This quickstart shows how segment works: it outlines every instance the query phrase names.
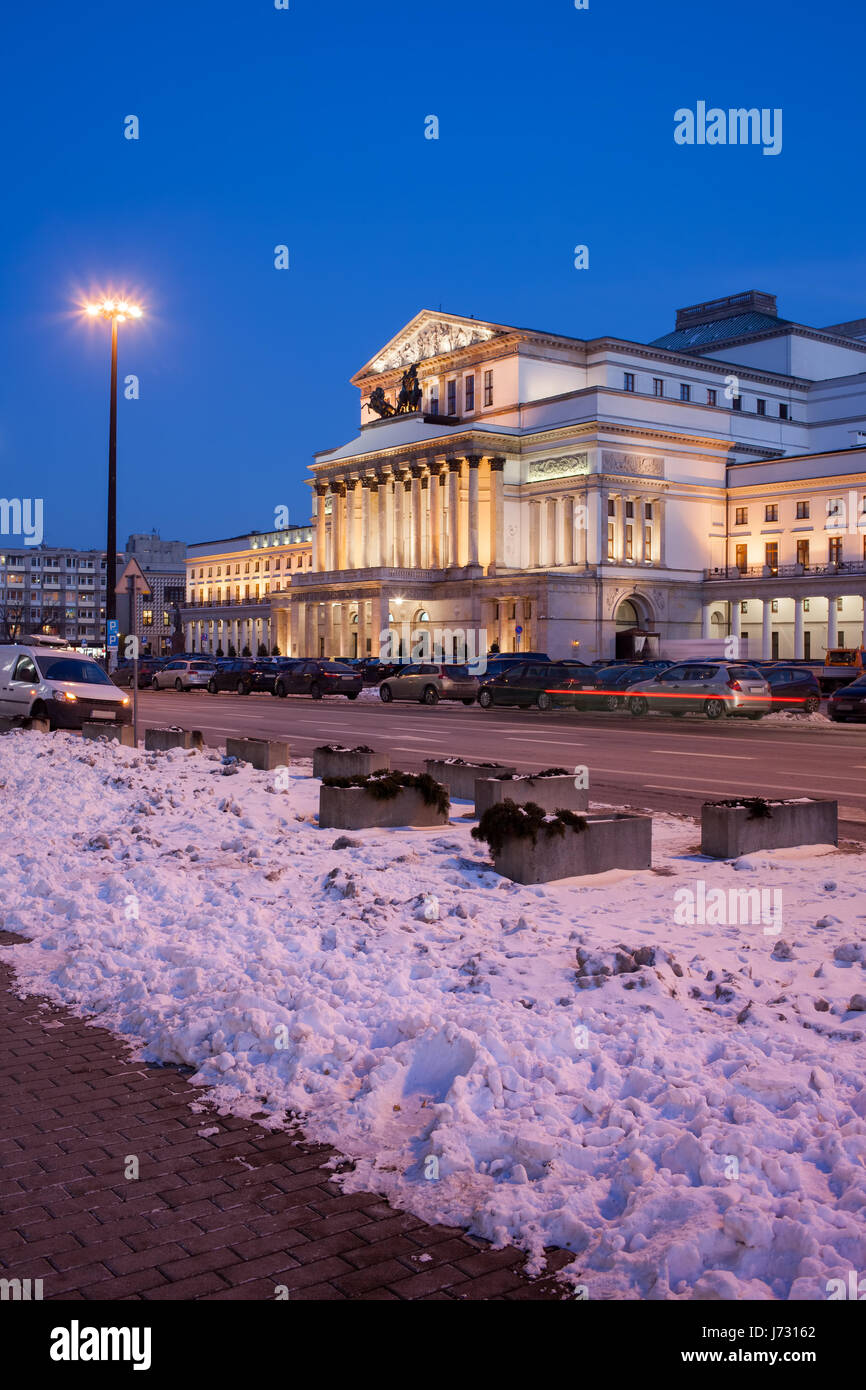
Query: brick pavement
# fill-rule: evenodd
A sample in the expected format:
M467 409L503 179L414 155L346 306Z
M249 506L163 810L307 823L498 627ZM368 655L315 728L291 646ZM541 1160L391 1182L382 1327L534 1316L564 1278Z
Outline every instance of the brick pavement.
M334 1151L262 1129L256 1122L189 1108L207 1097L177 1070L132 1060L122 1041L37 997L17 998L11 967L0 963L0 1264L4 1278L42 1279L45 1300L263 1300L275 1298L275 1285L285 1285L292 1300L559 1300L566 1296L552 1274L531 1282L521 1273L522 1255L512 1249L498 1250L456 1228L428 1225L370 1193L344 1195L321 1168ZM134 1181L123 1176L126 1155L138 1156L141 1175ZM573 1257L555 1250L550 1266L554 1271ZM0 946L20 939L0 931Z

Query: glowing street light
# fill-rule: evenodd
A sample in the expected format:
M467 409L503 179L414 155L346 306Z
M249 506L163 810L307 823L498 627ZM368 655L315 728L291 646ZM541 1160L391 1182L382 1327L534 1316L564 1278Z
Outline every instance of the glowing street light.
M94 319L100 316L111 322L110 414L109 427L109 455L107 517L106 589L105 612L107 645L107 623L116 617L116 561L117 547L116 524L116 447L117 425L117 331L119 323L142 317L142 308L123 299L107 298L100 302L89 302L83 308L88 317Z

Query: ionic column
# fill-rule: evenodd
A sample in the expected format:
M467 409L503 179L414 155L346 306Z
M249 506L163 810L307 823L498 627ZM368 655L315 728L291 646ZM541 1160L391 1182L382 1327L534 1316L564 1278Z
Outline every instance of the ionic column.
M371 537L370 518L370 480L366 477L361 477L360 513L360 529L359 568L368 568L370 564Z
M762 659L769 660L772 656L772 600L764 597L762 613Z
M371 602L372 642L372 654L378 656L380 660L389 660L389 595L382 589L378 594L374 596Z
M392 499L391 478L387 475L377 477L378 495L378 518L379 548L378 563L380 567L389 567L392 563L392 554L390 544L390 533Z
M837 595L831 595L828 599L828 611L827 634L826 645L827 649L833 648L838 645L838 622L837 599Z
M468 565L479 565L479 468L481 460L480 456L471 455L466 457L469 471L468 484Z
M794 648L793 655L795 659L803 659L804 655L804 606L802 597L795 597L794 602Z
M332 500L331 539L331 570L338 570L343 568L344 525L343 504L342 500L345 490L343 483L334 481L330 485Z
M413 568L412 554L413 546L412 511L412 477L408 473L403 480L403 562L406 567Z
M295 600L291 605L291 626L292 650L287 654L302 656L306 655L304 648L305 644L306 603Z
M448 557L448 567L457 567L459 563L459 520L458 516L459 504L460 460L455 458L449 458L447 462L448 474L448 528L449 532Z
M422 468L416 464L411 464L410 471L409 488L410 492L411 514L410 565L415 568L421 568L422 562L422 519L421 496L421 482Z
M320 572L324 571L327 565L326 542L325 498L327 493L327 485L318 482L315 487L316 495L316 544L315 569Z
M442 568L442 484L444 480L441 463L434 461L429 464L429 487L428 491L429 507L429 525L430 547L429 563L432 568Z
M350 606L348 602L344 602L341 607L340 649L336 656L341 657L351 657L351 634L352 626L350 620Z
M701 636L704 640L709 639L712 635L711 618L712 606L709 602L702 605L702 625Z
M663 567L666 563L666 531L665 510L666 506L664 498L659 498L653 507L654 534L657 538L657 564Z
M431 498L438 492L438 484L426 474L423 474L420 481L421 493L421 555L420 564L423 569L432 566L431 510L432 506Z
M634 502L635 516L633 522L633 552L635 564L644 565L644 533L645 529L644 510L644 499L639 496Z
M341 568L352 569L356 567L356 506L355 491L357 482L356 478L351 477L346 479L346 496L345 565Z
M394 468L393 523L393 562L396 567L402 567L405 562L403 539L404 527L404 498L403 475L399 468Z
M564 534L565 512L565 499L558 495L553 501L554 519L554 552L553 561L555 566L561 566L565 564L565 541Z
M529 504L529 568L539 568L541 561L541 535L542 503L537 499L530 499Z
M611 519L608 514L609 503L610 499L608 489L603 487L597 492L598 502L598 513L597 517L598 525L597 535L598 551L598 564L608 563L608 526Z
M730 627L730 635L738 639L742 637L742 623L741 602L739 599L731 600Z
M501 456L493 456L489 461L490 518L489 553L488 573L494 572L497 564L504 564L503 490L505 458Z

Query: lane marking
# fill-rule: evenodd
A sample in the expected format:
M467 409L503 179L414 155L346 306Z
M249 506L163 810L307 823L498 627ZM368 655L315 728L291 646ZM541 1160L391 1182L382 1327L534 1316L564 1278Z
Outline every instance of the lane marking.
M647 754L660 754L668 756L684 756L692 758L709 758L726 760L753 761L754 757L742 755L703 753L693 750L649 749L643 751Z

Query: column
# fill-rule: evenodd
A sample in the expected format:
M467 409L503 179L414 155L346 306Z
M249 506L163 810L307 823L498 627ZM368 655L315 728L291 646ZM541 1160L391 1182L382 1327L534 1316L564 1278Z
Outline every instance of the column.
M530 649L526 640L527 636L525 629L524 616L524 602L522 598L516 598L515 603L515 651L521 651ZM517 627L523 628L522 633L518 635L516 631Z
M794 648L793 655L795 659L803 659L804 655L804 609L802 597L795 597L794 602Z
M862 630L861 645L866 649L866 596L864 596L863 607L863 617Z
M703 640L709 639L712 635L711 617L712 609L712 604L705 602L702 606L702 617L701 636Z
M730 635L739 639L742 637L742 624L741 603L739 599L733 599L730 604Z
M432 498L437 495L438 484L426 474L422 474L420 482L421 492L421 541L420 564L423 569L432 566L432 542L431 533L432 511Z
M411 535L410 540L410 565L415 568L422 568L422 519L421 496L421 482L422 468L417 464L411 464L410 470Z
M769 660L772 656L772 600L764 597L762 615L762 659Z
M543 509L541 501L537 499L530 499L529 504L529 568L539 568L541 561L541 528Z
M391 482L388 474L377 478L378 500L378 530L379 534L378 555L378 565L388 567L392 562L392 555L390 547L390 530L392 495Z
M627 498L624 493L621 493L618 500L619 512L617 533L618 537L617 545L618 549L618 553L617 557L620 563L625 563L626 557L626 528L627 524L626 507Z
M561 568L565 563L565 538L564 534L565 522L565 497L558 496L553 500L554 522L554 534L553 538L554 546L553 564Z
M342 497L344 490L343 485L338 482L331 482L330 488L332 499L331 528L331 570L338 570L342 568L342 551L343 543L342 534L343 530Z
M394 475L393 512L393 563L397 568L404 565L403 530L404 498L403 473L396 467L393 471Z
M575 528L574 524L575 506L575 498L570 495L562 498L563 508L562 535L563 553L563 563L567 566L573 566L575 562Z
M477 566L479 562L479 468L481 460L481 456L469 455L467 461L469 471L468 482L468 564Z
M367 602L361 598L358 602L357 643L357 656L360 658L367 655L366 640L368 634L367 619L366 615L367 607Z
M409 568L413 568L412 553L413 549L412 510L412 485L413 481L411 475L407 473L403 480L403 509L402 524L403 564Z
M356 546L356 491L357 478L350 477L346 481L346 532L345 555L345 568L352 569L357 567Z
M442 547L442 498L444 477L441 464L433 460L429 466L429 482L430 550L429 563L432 568L441 568L443 564Z
M448 527L449 533L448 556L448 567L457 567L459 563L459 521L458 517L459 501L460 461L455 458L449 458L447 462L448 474Z
M495 456L489 459L490 524L488 573L494 572L497 565L504 566L504 528L503 519L504 515L503 492L505 457Z
M608 514L608 509L610 498L608 489L603 487L599 489L598 514L598 563L603 564L608 563L608 550L607 546L608 526L611 519Z
M836 595L830 595L828 599L828 616L826 646L828 649L838 646L838 617Z
M371 537L370 516L370 480L363 476L360 480L360 538L358 564L358 568L366 568L370 566Z
M339 652L339 657L350 657L352 653L351 635L352 631L350 608L349 602L343 602L341 606L341 618Z
M371 599L372 647L372 654L383 660L390 660L389 625L389 596L385 590L381 590Z
M635 564L643 566L645 560L644 545L645 522L644 515L644 500L642 495L634 499L633 540L633 552Z
M664 498L660 498L653 504L654 535L657 539L657 565L666 566L666 504Z
M320 572L327 568L326 537L325 499L327 492L327 486L322 483L317 483L315 488L316 494L316 540L315 569Z

